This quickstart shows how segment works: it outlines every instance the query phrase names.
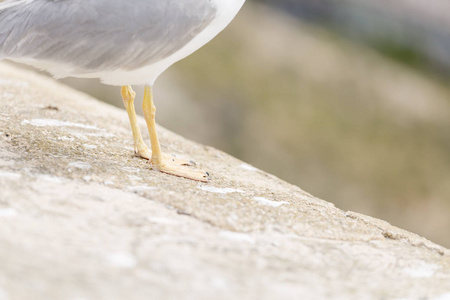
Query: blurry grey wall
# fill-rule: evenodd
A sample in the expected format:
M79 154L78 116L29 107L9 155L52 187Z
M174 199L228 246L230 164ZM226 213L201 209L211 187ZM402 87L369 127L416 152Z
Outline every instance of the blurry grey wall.
M254 0L253 1L263 2L291 14L304 20L319 23L346 36L366 43L383 53L410 64L425 65L435 71L441 72L450 77L450 1L444 0L401 0L395 1L381 0Z

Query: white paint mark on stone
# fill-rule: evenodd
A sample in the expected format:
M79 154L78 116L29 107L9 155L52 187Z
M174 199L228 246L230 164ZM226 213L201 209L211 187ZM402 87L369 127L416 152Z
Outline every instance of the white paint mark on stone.
M244 193L246 192L238 189L230 188L219 188L211 186L201 186L203 185L197 187L200 189L209 192L221 194L238 193Z
M13 99L15 96L13 93L5 92L3 94L2 92L2 97L3 99L10 98L8 99Z
M81 140L88 140L88 138L85 133L75 132L70 132L70 134Z
M91 176L86 175L85 177L84 175L82 179L86 182L90 182L91 180Z
M92 166L88 163L79 161L77 162L73 162L68 164L69 167L72 167L83 170L88 170L92 168Z
M128 175L128 179L132 181L138 181L142 179L141 177L133 175Z
M10 80L0 79L0 85L10 85L15 81Z
M228 281L224 278L220 277L209 277L208 280L208 286L210 286L214 288L215 289L226 290L230 290L230 285Z
M57 140L63 141L67 141L71 142L75 140L73 137L62 136L57 138L59 139Z
M92 129L99 130L99 128L94 126L77 123L70 122L53 119L34 119L30 120L23 120L20 125L27 125L27 124L39 127L49 127L47 126L54 127L75 127L87 129Z
M450 300L450 292L446 292L448 293L445 293L439 296L431 298L428 299L431 300Z
M288 205L291 203L284 201L277 201L269 200L263 197L255 197L252 199L260 204L267 206L275 207L276 208L281 206L285 204Z
M109 185L114 185L115 184L114 181L108 180L107 180L103 182L103 184L108 186Z
M88 149L95 149L99 146L88 144L83 144L83 148L84 147Z
M7 292L0 287L0 300L8 300L9 298Z
M135 257L130 253L122 252L117 252L108 255L107 258L108 263L112 266L119 268L124 268L126 269L133 268L137 265L137 261Z
M174 225L179 223L173 219L169 218L159 217L147 217L147 220L152 223L160 224L165 225Z
M7 86L13 86L25 88L25 87L29 87L29 83L25 81L21 81L16 79L17 80L10 80L0 79L0 85Z
M71 130L70 134L82 140L88 140L88 137L103 137L107 138L114 137L114 134L105 132L97 133L89 133L72 131Z
M101 132L103 133L86 133L86 136L93 137L101 137L110 138L115 136L114 134L105 132Z
M141 170L137 168L131 167L123 167L122 170L128 172L139 173Z
M0 208L0 218L5 218L14 217L18 215L18 211L13 208ZM1 292L0 294L1 295ZM1 300L1 297L0 298Z
M21 174L5 171L0 171L0 177L6 178L9 179L16 180L20 179L22 175Z
M245 170L251 171L255 172L259 170L258 169L248 164L243 163L243 165L242 163L239 167Z
M434 276L437 270L441 268L437 265L424 262L421 262L421 261L416 263L416 265L409 267L404 269L403 272L409 276L415 278L430 278Z
M38 177L36 178L41 179L49 182L56 183L61 183L63 182L62 178L56 176L50 175L38 175Z
M156 187L142 186L131 186L126 189L129 191L135 193L141 194L147 192L145 191L150 191L158 189Z
M10 117L4 114L1 114L0 116L0 120L5 120L6 121L10 119ZM7 97L3 97L3 99L5 98Z
M219 234L220 237L226 239L242 242L255 243L255 241L249 234L236 232L228 231L221 231Z
M5 167L11 167L15 165L16 163L16 161L10 160L3 160L1 156L0 158L0 168ZM0 135L1 137L1 132ZM0 155L2 154L1 152Z

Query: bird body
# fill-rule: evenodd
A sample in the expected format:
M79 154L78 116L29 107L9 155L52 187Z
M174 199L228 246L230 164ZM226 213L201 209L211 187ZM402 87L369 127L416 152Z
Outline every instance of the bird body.
M99 78L102 82L112 85L152 85L159 75L174 63L186 57L207 43L229 24L246 0L59 0L0 0L0 57L31 65L48 71L58 78L64 77Z
M99 78L103 83L122 86L121 95L129 117L135 145L135 154L150 161L153 168L165 173L200 181L206 181L206 173L202 171L186 169L186 162L170 159L161 153L155 122L155 106L153 101L152 86L159 75L174 63L188 56L211 40L230 23L242 6L245 0L0 0L0 59L4 58L34 66L48 71L57 77ZM134 107L135 94L130 85L145 85L143 110L151 141L151 152L142 139Z

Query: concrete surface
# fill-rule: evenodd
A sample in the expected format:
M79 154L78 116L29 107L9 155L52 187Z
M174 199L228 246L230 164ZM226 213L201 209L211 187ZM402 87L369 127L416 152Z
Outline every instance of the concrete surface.
M133 157L131 132L125 111L112 107L39 75L2 63L0 71L0 300L41 299L91 300L96 299L428 299L439 300L450 299L450 251L412 233L394 227L383 221L353 212L346 212L291 185L215 149L194 143L161 128L160 135L163 150L178 157L191 159L211 174L211 182L204 184L151 171L145 160Z

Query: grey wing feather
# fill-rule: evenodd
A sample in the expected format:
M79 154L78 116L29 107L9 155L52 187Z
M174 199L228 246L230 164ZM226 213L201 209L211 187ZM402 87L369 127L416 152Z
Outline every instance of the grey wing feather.
M74 65L79 73L84 73L122 69L131 70L153 63L174 53L185 45L210 24L216 13L215 8L209 0L41 0L7 0L0 3L0 57L15 58L25 58ZM1 4L8 5L16 2L16 4L1 10Z

